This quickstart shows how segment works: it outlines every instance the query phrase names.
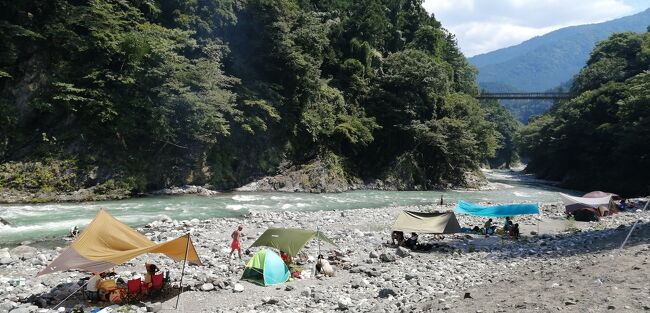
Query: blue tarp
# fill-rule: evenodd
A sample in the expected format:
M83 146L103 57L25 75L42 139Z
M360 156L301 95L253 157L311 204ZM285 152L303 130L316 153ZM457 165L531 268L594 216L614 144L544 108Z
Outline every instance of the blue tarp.
M504 217L516 215L531 214L539 214L539 208L537 204L510 204L490 206L483 206L472 203L459 200L455 210L458 213L471 214L471 215L488 217Z

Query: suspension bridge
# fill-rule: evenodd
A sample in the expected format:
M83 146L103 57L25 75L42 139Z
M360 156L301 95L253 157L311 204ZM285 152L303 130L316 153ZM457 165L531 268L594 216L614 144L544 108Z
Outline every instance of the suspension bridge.
M529 100L533 99L548 100L570 99L572 95L570 93L558 92L528 92L508 93L504 93L482 92L476 97L479 99L489 99L512 100Z

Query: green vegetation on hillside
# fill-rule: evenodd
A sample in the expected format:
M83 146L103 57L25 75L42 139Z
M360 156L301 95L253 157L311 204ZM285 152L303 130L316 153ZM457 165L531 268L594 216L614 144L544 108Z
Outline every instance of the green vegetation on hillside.
M535 119L521 131L519 138L523 151L530 159L528 170L543 178L561 180L568 186L585 189L601 189L628 195L646 194L650 178L650 147L647 143L650 138L650 32L642 34L626 33L615 34L595 47L587 64L575 78L572 90L576 97L568 101L557 104L546 114Z
M567 27L549 33L526 41L518 45L498 50L470 58L469 62L479 67L478 81L481 86L495 84L504 84L523 91L543 91L560 86L569 81L584 67L594 46L614 33L625 32L643 32L650 22L650 8L637 14L601 23Z
M313 1L305 0L205 0L189 1L167 0L60 0L44 1L3 1L0 10L0 163L12 161L67 160L77 169L92 169L94 177L80 179L85 185L109 182L142 190L181 184L211 184L217 188L232 188L291 164L305 164L320 159L337 159L339 177L394 178L399 172L407 188L430 188L445 183L459 183L464 171L476 169L481 162L494 156L500 140L509 144L509 135L501 136L476 99L475 70L458 50L454 37L422 8L422 0ZM489 114L502 114L492 107Z

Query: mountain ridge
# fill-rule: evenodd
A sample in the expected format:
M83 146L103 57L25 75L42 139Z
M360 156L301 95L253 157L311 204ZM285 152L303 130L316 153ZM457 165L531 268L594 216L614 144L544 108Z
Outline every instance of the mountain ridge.
M478 83L484 87L495 83L509 85L518 90L535 91L544 91L555 87L570 80L585 64L591 51L597 42L607 39L613 33L630 31L637 32L645 31L650 24L650 8L639 13L605 22L565 27L540 36L536 36L517 45L474 56L468 59L470 63L478 67L479 71L477 78Z

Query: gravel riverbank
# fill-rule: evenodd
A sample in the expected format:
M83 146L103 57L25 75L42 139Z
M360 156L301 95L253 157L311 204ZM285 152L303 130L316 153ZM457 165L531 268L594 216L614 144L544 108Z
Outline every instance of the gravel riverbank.
M245 218L219 218L203 220L176 221L165 219L151 223L139 230L155 241L164 241L190 232L205 266L188 266L183 283L185 290L180 297L179 312L326 312L337 311L364 312L422 312L439 310L453 312L601 312L611 310L618 312L640 312L650 309L650 285L646 282L650 274L650 212L626 212L591 223L565 221L562 204L550 203L543 206L541 216L517 216L514 221L520 224L524 237L517 241L492 237L458 234L435 240L433 236L421 236L420 242L432 240L433 251L419 252L389 246L389 229L400 210L451 210L453 206L396 207L342 211L296 212L252 212ZM339 247L321 246L334 259L337 269L336 277L313 277L291 281L279 286L263 287L239 281L245 262L228 259L230 233L239 223L244 226L244 247L248 246L268 227L319 228L337 243ZM80 279L88 275L80 272L57 273L39 277L34 277L61 249L38 249L24 245L11 249L0 249L0 312L46 312L80 286ZM182 264L157 255L149 255L118 266L114 271L127 279L144 271L144 261L154 261L163 271L170 270L173 284L177 286ZM164 296L151 302L123 305L117 309L122 312L174 311L176 297ZM88 311L93 307L78 294L61 304L68 310L75 306L83 306ZM485 219L463 215L458 215L461 226L482 225ZM624 250L617 250L635 220L642 220ZM317 256L317 244L313 241L304 251L311 256ZM311 273L313 262L303 266Z

